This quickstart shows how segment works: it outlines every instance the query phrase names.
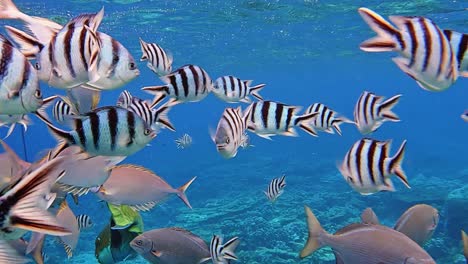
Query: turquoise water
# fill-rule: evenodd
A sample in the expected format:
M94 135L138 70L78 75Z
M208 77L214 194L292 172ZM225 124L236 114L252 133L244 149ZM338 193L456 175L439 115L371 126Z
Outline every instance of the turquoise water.
M449 89L441 93L432 93L423 90L391 62L392 53L366 53L359 50L359 43L374 35L357 13L357 7L366 6L385 16L396 14L425 16L434 20L440 27L468 32L467 1L335 1L123 1L19 1L15 4L25 13L53 19L63 24L75 15L86 12L94 12L105 6L105 17L99 30L114 37L127 47L137 61L141 55L138 36L149 42L156 42L173 53L174 59L173 69L189 63L203 67L213 79L223 75L230 75L268 85L260 92L265 99L306 107L316 102L324 103L350 119L356 102L364 89L388 97L402 93L403 97L395 110L403 122L385 124L371 136L380 140L393 139L392 154L405 138L409 141L403 165L412 188L408 190L396 179L397 192L362 196L347 185L336 167L353 143L362 137L353 125L342 124L343 136L321 133L317 139L299 131L300 137L276 137L269 141L251 134L251 143L256 146L240 151L235 159L225 160L217 152L208 132L210 127L215 128L224 108L237 106L224 103L211 94L201 102L177 105L168 115L178 132L164 130L148 147L126 159L125 163L139 164L151 169L173 186L178 187L194 176L198 177L187 193L194 210L189 209L176 197L148 212L142 213L146 230L174 226L186 228L209 242L212 234L221 234L228 238L239 235L241 243L238 249L239 263L335 263L330 249L326 248L301 261L297 256L308 237L303 206L310 205L326 230L333 232L350 223L358 221L362 210L371 206L383 223L391 226L408 207L418 203L426 203L440 209L441 219L432 239L424 248L439 263L464 263L460 239L460 229L468 230L468 125L459 117L468 106L468 80L461 78ZM49 263L96 263L94 256L94 238L109 221L106 206L89 193L80 199L80 205L71 207L75 214L88 214L96 224L91 230L83 232L73 257L68 260L61 246L49 237L44 250L49 257ZM136 96L149 99L149 95L139 90L142 86L163 84L146 66L146 62L138 62L141 76L121 89L103 93L100 105L113 105L122 89L126 89ZM35 118L25 135L29 161L38 157L42 150L53 147L56 143L43 123ZM285 192L274 205L270 204L263 193L271 179L284 173L288 176ZM24 158L21 133L18 128L6 141ZM176 148L174 141L185 133L191 134L194 143L190 148L182 150ZM42 85L47 96L65 92ZM141 257L127 263L146 263ZM18 25L9 20L1 24Z

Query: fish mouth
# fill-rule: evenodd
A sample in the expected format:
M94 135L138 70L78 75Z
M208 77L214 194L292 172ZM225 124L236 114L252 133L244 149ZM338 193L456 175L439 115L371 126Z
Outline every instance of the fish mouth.
M151 132L149 136L150 136L151 139L154 139L157 135L158 134L154 131L152 132Z

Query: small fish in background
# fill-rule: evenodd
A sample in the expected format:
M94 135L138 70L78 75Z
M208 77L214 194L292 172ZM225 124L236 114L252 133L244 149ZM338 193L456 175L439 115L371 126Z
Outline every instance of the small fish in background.
M439 221L439 213L437 209L429 205L425 204L418 204L406 210L400 217L394 227L394 229L406 235L421 246L422 246L428 242L431 239L434 232L438 225Z
M148 61L147 67L159 76L163 76L169 74L172 70L173 56L169 51L165 50L159 45L155 43L148 43L144 41L140 37L140 43L142 54L140 61Z
M76 217L78 224L80 230L86 230L92 228L94 225L92 221L90 216L89 215L81 214Z
M251 109L249 117L248 129L259 136L267 139L271 139L270 137L275 135L292 136L298 136L294 126L297 126L312 136L317 136L317 133L311 124L318 115L320 113L312 113L299 116L295 115L300 111L301 107L288 105L271 101L259 101L250 105Z
M96 109L84 115L76 116L72 114L73 122L73 131L65 131L56 127L46 118L38 113L37 115L49 128L53 136L57 138L59 142L64 142L68 145L78 145L91 155L104 156L128 156L144 148L157 134L150 128L142 118L125 108L109 106Z
M212 92L219 98L229 103L234 103L238 102L251 103L252 101L250 95L254 97L258 100L263 100L262 96L260 96L259 91L264 88L266 84L261 84L254 86L250 86L253 80L242 80L236 77L232 76L225 76L217 78L213 84L213 88Z
M26 114L38 110L43 104L43 100L38 77L37 72L24 55L7 39L2 35L0 35L0 57L2 64L0 70L0 76L2 76L0 83L0 114L5 115L13 115Z
M210 243L210 252L211 258L206 258L199 263L206 261L212 260L213 264L229 264L231 260L238 260L238 258L234 253L236 249L240 242L237 236L231 239L224 244L223 243L223 238L214 234Z
M463 251L465 257L468 264L468 237L466 233L462 230L461 233L462 233L462 237Z
M268 186L267 191L264 191L264 192L267 197L271 202L275 202L278 197L283 194L285 186L286 186L285 175L282 175L282 177L273 179Z
M178 149L185 149L191 146L192 144L192 138L189 134L185 133L184 135L179 138L175 140L176 145Z
M465 122L468 122L468 110L464 110L466 111L461 115L461 117Z
M63 200L57 213L57 221L60 223L72 233L69 235L58 237L58 241L63 245L68 258L71 258L76 247L80 236L80 231L79 224L76 217L70 208L65 200Z
M391 141L381 141L365 138L356 142L346 154L344 160L338 168L346 181L352 188L363 195L369 195L381 191L396 191L390 176L394 174L404 183L407 188L410 188L407 178L401 166L404 156L406 139L401 145L398 151L393 157L389 157L389 153L391 145Z
M9 137L14 130L16 126L16 124L19 124L23 126L24 132L26 132L28 127L32 122L30 118L25 114L19 114L15 115L0 115L0 127L6 126L10 126L6 135L3 139L5 139Z
M205 241L189 231L178 227L173 227L169 228L155 229L147 231L133 239L130 243L130 245L133 249L150 263L167 264L183 263L184 264L198 264L204 261L211 259L210 251Z
M396 95L384 101L384 97L375 95L376 94L366 91L364 91L361 95L356 104L354 111L354 119L357 126L361 134L365 135L371 133L375 131L386 121L399 122L400 120L396 114L392 112L392 108L397 104L401 96L402 95Z
M321 103L315 103L310 106L306 109L306 114L318 112L319 113L312 123L315 129L320 131L324 131L331 134L337 133L341 136L342 134L340 127L342 123L354 123L354 122L344 117L340 116L334 111L325 105Z
M248 107L243 113L241 107L235 108L227 108L225 109L217 126L216 132L214 133L210 131L210 135L213 141L216 145L217 150L223 157L227 159L235 157L237 154L239 146L240 147L246 148L250 146L249 143L249 138L246 133L248 121L249 116L251 107Z
M117 101L116 105L124 108L136 114L142 118L151 128L157 132L162 128L167 128L172 131L175 131L175 127L171 122L168 117L168 113L171 108L165 104L156 109L150 107L147 101L133 96L125 89L120 95Z
M175 189L171 186L163 179L148 169L141 166L127 164L115 166L112 170L110 176L99 189L94 191L98 198L114 205L127 205L136 210L143 211L148 211L158 204L163 202L172 195L177 195L185 204L188 208L192 208L185 193L196 177L193 178L179 188Z
M335 253L336 259L336 263L357 263L368 264L375 263L398 264L404 263L425 264L436 264L432 257L422 248L412 240L403 234L385 226L356 223L344 227L335 234L330 234L325 231L309 207L305 206L308 230L308 238L306 243L300 254L301 259L310 255L320 248L325 247L331 247Z
M205 98L212 89L212 81L207 72L200 67L195 65L185 65L171 73L160 78L167 85L157 86L152 86L144 87L141 89L156 96L155 97L151 105L151 109L166 97L171 98L166 104L171 107L180 103L191 102L198 102Z

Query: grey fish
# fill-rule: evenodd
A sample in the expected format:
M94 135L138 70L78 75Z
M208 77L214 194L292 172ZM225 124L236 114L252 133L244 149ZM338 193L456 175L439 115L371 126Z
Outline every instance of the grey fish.
M263 100L262 96L260 96L259 91L264 88L265 84L261 84L254 86L250 86L253 80L242 80L236 77L232 76L223 76L216 79L214 83L212 92L219 98L227 102L231 103L240 102L251 103L252 101L250 95L259 100Z
M305 205L305 210L307 218L308 232L308 240L304 247L300 253L300 258L305 258L320 248L327 246L331 247L339 258L336 262L341 264L348 263L371 264L381 263L392 264L434 264L436 263L428 253L412 240L403 234L390 228L378 225L352 224L342 229L335 235L329 234L323 229L315 216L309 208Z
M432 236L439 222L439 213L437 209L429 205L425 204L418 204L406 210L400 217L394 227L394 229L406 235L421 246L423 246Z
M202 239L185 229L172 227L174 228L169 228L155 229L143 233L130 242L130 246L150 263L165 264L198 264L203 260L207 260L211 258L209 249L206 243Z

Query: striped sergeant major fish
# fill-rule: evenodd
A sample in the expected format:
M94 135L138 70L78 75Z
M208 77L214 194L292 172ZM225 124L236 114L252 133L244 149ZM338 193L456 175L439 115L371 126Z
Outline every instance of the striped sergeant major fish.
M369 52L378 52L395 51L399 53L400 57L392 58L398 67L417 82L419 86L426 90L433 91L442 91L447 89L457 80L459 73L456 55L449 41L445 36L441 29L431 20L423 17L391 16L388 18L397 26L395 27L388 22L378 14L367 8L359 8L359 13L364 20L377 35L377 36L361 43L360 49ZM467 76L466 72L461 74Z
M282 177L273 179L268 186L267 191L264 191L264 192L267 197L271 202L275 202L278 197L283 194L285 186L286 186L285 176L283 173Z
M253 80L242 80L236 77L232 76L223 76L216 79L213 85L213 93L219 98L225 101L230 103L239 102L251 103L252 101L249 95L251 95L259 100L263 100L262 96L260 96L259 91L264 88L265 84L261 84L254 86L250 86Z
M335 133L334 131L341 136L342 134L340 127L342 123L354 123L354 122L344 117L338 115L338 113L321 103L315 103L307 108L306 113L313 113L317 112L319 113L317 117L312 124L315 129L320 131L324 131L331 134Z
M39 75L39 79L54 87L64 89L69 89L77 87L88 82L95 82L100 78L97 67L99 54L101 50L101 42L97 35L97 30L102 20L104 13L104 8L96 14L82 14L72 19L49 39L43 42L15 28L8 26L5 27L7 32L21 47L21 51L29 58L36 58L35 67ZM42 26L34 32L35 35L46 34L50 34L50 30Z
M238 261L238 257L234 253L236 249L240 242L237 236L231 239L224 244L223 243L223 238L217 235L213 235L210 244L210 258L201 259L200 263L207 261L212 260L213 264L229 264L231 260Z
M90 228L93 227L93 223L90 217L90 216L83 214L76 216L76 221L77 219L79 229L81 230L85 230Z
M172 106L180 103L189 102L197 102L205 98L212 89L212 81L207 72L198 66L194 65L185 65L167 75L160 77L162 81L166 83L166 85L160 86L148 86L141 89L156 96L155 97L151 105L152 108L166 97L172 98L168 101L168 106Z
M392 157L389 156L391 141L379 141L367 138L365 138L356 142L346 154L343 162L339 167L340 172L351 187L363 195L369 195L381 191L395 191L394 185L390 178L392 174L396 175L409 189L410 187L407 178L401 166L404 157L404 153L406 144L406 139L402 144L396 154Z
M223 157L227 159L235 157L237 154L239 146L245 148L248 146L248 137L246 134L248 119L250 115L250 111L251 107L249 107L242 113L241 107L235 108L226 108L223 113L219 122L218 123L216 131L213 135L210 131L212 140L216 145L217 150Z
M468 110L465 110L463 114L462 113L461 117L465 122L468 122Z
M15 48L11 42L2 35L0 35L0 59L2 63L0 65L0 114L8 115L25 114L35 111L41 107L43 103L42 93L39 84L37 72L27 59L19 50Z
M269 101L261 101L251 104L251 110L248 125L248 129L261 137L271 140L270 136L278 135L289 136L298 136L294 126L297 126L312 136L317 136L317 133L311 124L318 115L318 112L306 114L300 116L296 115L302 107L288 105L277 102Z
M375 95L376 94L366 91L364 91L359 98L354 110L354 119L357 126L359 130L362 134L367 134L371 133L375 131L386 121L399 122L400 120L396 114L392 112L392 108L397 104L401 96L402 95L396 95L384 101L384 97Z
M159 108L155 109L150 107L149 103L145 100L133 96L125 89L120 95L117 101L116 105L124 108L136 114L142 118L153 129L158 132L162 128L167 128L171 130L171 131L175 131L175 127L170 121L168 117L168 113L171 108L166 104L161 105Z
M140 37L140 43L142 54L140 61L148 61L147 67L159 76L163 76L169 74L172 70L173 56L168 50L164 50L161 46L155 43L148 43L144 41Z
M64 142L66 146L71 145L78 145L85 151L92 155L101 156L128 156L140 150L148 144L156 135L153 129L140 117L136 114L126 109L119 107L108 106L99 108L82 115L71 115L73 131L65 131L54 126L47 118L40 114L36 114L49 128L53 136L57 138L60 142Z
M189 134L185 133L183 136L175 140L176 145L178 149L185 149L191 146L192 144L192 138Z
M458 68L460 75L464 77L468 77L468 34L464 34L451 30L443 30L446 37L449 41L455 54L457 61Z
M72 108L68 103L63 100L58 100L55 104L53 108L52 114L54 119L59 123L62 124L66 123L67 119L66 121L67 116L73 115Z

